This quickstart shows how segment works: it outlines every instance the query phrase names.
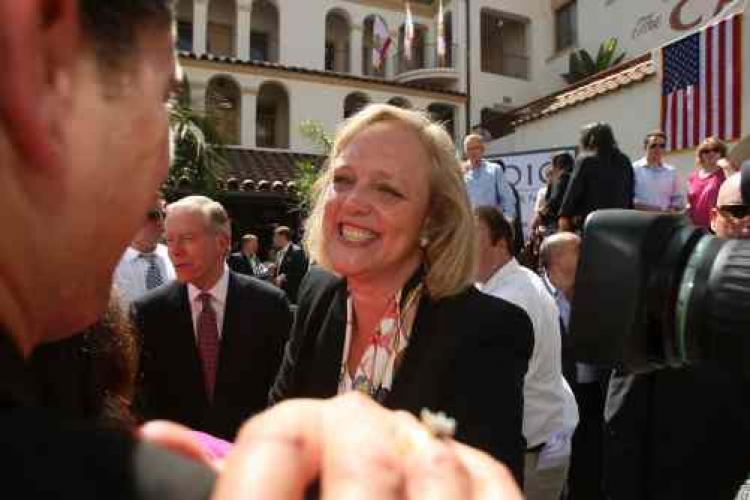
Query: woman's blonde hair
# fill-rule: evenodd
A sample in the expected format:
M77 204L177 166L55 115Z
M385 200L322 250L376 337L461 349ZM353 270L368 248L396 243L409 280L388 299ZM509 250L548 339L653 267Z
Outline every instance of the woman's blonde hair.
M726 144L715 136L710 136L705 139L700 143L696 149L696 166L700 167L703 163L703 160L701 158L701 154L705 151L716 150L720 153L720 158L724 158L727 153L727 148Z
M333 270L327 255L323 224L324 208L327 192L332 182L332 162L356 136L373 124L384 122L395 122L406 126L417 134L430 159L430 198L424 231L427 243L424 249L425 285L431 297L438 299L459 293L473 283L476 257L475 225L453 141L441 125L430 120L424 113L383 104L375 104L367 107L344 122L338 131L326 166L313 188L311 213L306 223L305 245L312 259L326 269Z

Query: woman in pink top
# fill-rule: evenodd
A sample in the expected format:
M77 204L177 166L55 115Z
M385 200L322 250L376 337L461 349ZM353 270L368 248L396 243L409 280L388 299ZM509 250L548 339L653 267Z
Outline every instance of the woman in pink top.
M698 168L689 175L688 182L688 214L695 225L710 229L710 211L715 206L720 186L725 179L725 174L717 163L718 160L726 155L726 144L714 137L708 137L698 147L696 151L696 164Z

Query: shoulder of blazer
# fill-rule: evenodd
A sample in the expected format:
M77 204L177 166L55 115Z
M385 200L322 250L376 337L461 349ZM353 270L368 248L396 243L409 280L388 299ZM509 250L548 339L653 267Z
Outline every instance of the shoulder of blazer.
M286 296L282 290L264 281L258 279L254 277L235 272L230 270L229 273L229 287L235 287L244 293L251 295L257 300L258 298L279 301L284 301Z
M298 301L301 305L303 301L307 304L318 302L322 296L326 296L346 284L344 279L318 266L312 266L306 274L301 283L298 293Z
M156 308L171 307L177 307L182 306L182 302L186 300L187 296L187 285L176 280L173 281L149 291L141 297L133 302L132 307L135 312L140 313L146 313Z
M517 352L524 353L527 358L531 355L533 344L533 331L530 318L523 309L507 301L481 292L473 286L458 294L441 300L437 304L446 310L446 316L445 321L458 321L462 326L460 332L473 332L472 337L479 342L490 341L494 343L498 342Z

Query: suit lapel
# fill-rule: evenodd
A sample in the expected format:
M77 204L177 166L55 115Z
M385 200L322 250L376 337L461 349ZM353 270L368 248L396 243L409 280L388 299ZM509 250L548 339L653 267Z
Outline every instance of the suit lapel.
M433 400L432 394L437 384L428 384L420 383L420 378L432 372L437 365L433 362L435 355L439 355L443 349L442 340L443 325L438 316L440 309L426 293L421 297L409 342L400 367L395 373L391 392L384 402L386 407L404 409L418 412L421 408L411 407L419 402L423 407L425 402Z
M332 304L324 321L321 330L321 335L317 336L314 347L315 357L314 367L312 375L315 381L313 385L313 394L319 397L329 397L335 395L338 390L339 378L341 367L341 361L346 331L347 313L346 309L347 293L346 285L344 280L334 294Z
M223 394L222 389L228 376L227 367L231 365L230 359L233 352L233 346L237 343L237 338L241 333L242 324L240 315L242 307L239 286L233 272L229 272L227 292L219 353L217 365L216 382L214 396L214 402ZM245 325L250 324L246 322Z

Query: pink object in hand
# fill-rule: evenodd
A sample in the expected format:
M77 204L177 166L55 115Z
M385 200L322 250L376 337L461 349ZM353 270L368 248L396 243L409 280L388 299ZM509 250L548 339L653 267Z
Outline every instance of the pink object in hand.
M224 440L203 432L197 431L192 431L202 447L211 457L212 459L219 460L225 457L233 447L233 443Z

